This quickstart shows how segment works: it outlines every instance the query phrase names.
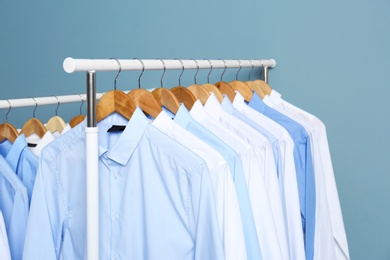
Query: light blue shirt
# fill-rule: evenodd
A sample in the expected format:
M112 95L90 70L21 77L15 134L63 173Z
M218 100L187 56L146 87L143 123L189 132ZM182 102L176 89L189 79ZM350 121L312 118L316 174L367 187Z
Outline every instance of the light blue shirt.
M185 106L182 103L174 119L175 122L192 133L193 134L201 139L220 153L225 159L229 163L230 171L232 175L239 203L245 238L248 259L262 259L261 254L252 211L247 187L245 181L242 164L238 155L233 149L212 133L192 118Z
M225 96L221 104L222 108L227 112L232 115L238 118L242 121L256 130L260 133L264 135L270 142L271 143L273 152L278 176L279 176L279 172L281 171L281 165L279 161L279 156L280 152L279 145L277 138L274 136L268 131L260 125L251 120L244 115L235 108L230 101L227 96Z
M7 232L8 240L12 259L21 260L23 251L28 215L28 198L26 189L15 173L7 163L3 156L0 155L0 211L2 211Z
M38 157L33 154L27 146L27 142L24 134L20 134L17 138L13 144L6 140L0 144L0 154L3 155L13 171L15 172L26 188L27 190L29 201L31 200L32 190L33 190L38 164Z
M99 123L99 161L100 259L224 259L223 247L219 231L210 176L205 162L193 153L151 125L138 107L128 122L118 114L113 114ZM85 121L48 145L42 152L31 204L24 254L25 259L58 259L62 250L63 259L86 259L85 164ZM124 132L106 132L113 125L126 125Z
M277 122L287 130L291 136L294 142L294 159L296 168L298 188L301 212L303 230L304 232L306 259L313 259L314 255L315 214L316 198L314 171L312 161L310 139L304 128L296 122L286 116L266 105L256 93L254 93L248 105L257 111L267 116Z

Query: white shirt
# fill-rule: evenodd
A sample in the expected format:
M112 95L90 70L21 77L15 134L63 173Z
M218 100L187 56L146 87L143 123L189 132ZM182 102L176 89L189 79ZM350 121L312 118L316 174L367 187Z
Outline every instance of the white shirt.
M259 173L263 176L269 199L278 235L279 244L280 246L283 259L290 259L286 233L287 231L282 204L280 189L278 182L276 166L272 147L268 139L263 135L236 117L224 111L221 105L213 93L212 92L204 107L205 112L228 129L240 137L255 148L257 159L263 167Z
M210 171L216 208L217 212L222 240L224 244L225 256L226 259L236 260L247 259L245 241L240 210L236 192L229 166L223 157L215 150L200 139L180 126L171 119L165 111L162 111L153 122L152 124L163 132L182 144L202 158L206 163Z
M260 173L262 170L262 166L257 159L257 154L256 149L227 129L207 114L199 100L197 100L194 104L190 112L192 117L206 128L217 136L237 152L242 162L245 178L247 183L250 200L261 251L263 259L282 259L282 255L280 247L276 228L269 199L263 177Z
M348 245L342 215L332 164L329 149L325 125L316 117L282 99L280 94L273 89L269 98L277 104L276 108L300 123L305 127L309 126L313 140L313 158L316 181L316 187L319 191L321 201L316 201L317 206L321 206L316 213L316 223L318 215L324 219L318 219L322 225L316 228L315 241L315 259L323 259L322 256L327 255L329 251L335 254L334 259L350 259ZM329 231L332 231L333 239L329 240L329 237L325 240L324 236L329 236ZM330 221L323 217L328 216ZM317 234L318 229L322 234ZM335 248L332 251L331 247Z
M42 140L38 135L34 134L33 134L28 137L26 137L26 140L28 143L37 144L35 147L29 147L33 154L39 157L43 148L48 144L54 140L56 139L50 131L47 131L43 137L42 136Z
M10 251L9 246L7 233L5 225L3 216L1 210L0 212L0 259L3 260L11 260Z
M294 159L293 156L294 143L287 131L281 126L271 119L253 109L246 104L243 97L240 93L236 93L235 98L233 102L233 106L244 115L270 132L278 139L279 146L281 154L280 155L281 171L279 175L279 183L285 214L287 226L287 233L291 259L305 259L305 255L303 234L301 220L299 198Z

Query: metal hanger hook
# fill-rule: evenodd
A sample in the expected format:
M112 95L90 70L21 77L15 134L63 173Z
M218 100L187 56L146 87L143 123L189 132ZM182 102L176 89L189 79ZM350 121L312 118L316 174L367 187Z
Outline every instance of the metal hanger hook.
M115 91L117 89L116 84L117 79L119 76L121 72L121 64L118 59L114 58L109 58L112 59L116 60L116 62L117 62L119 66L119 70L114 80L114 87Z
M197 83L196 78L199 71L199 67L198 62L194 59L190 59L192 60L196 63L197 69L196 74L194 76L194 81L196 85Z
M224 68L225 66L223 73L222 71L221 78L220 77L221 80L219 81L223 81L223 76L227 68L226 61L222 59L219 60L222 60L224 63Z
M142 71L138 78L138 87L140 90L140 81L143 74L145 70L145 66L142 60L137 58L132 58L138 60L142 65Z
M252 71L253 73L254 68L254 64L252 60L250 60L252 68L249 74L248 75L248 81L250 81L251 75Z
M207 60L210 64L210 66L211 68L207 76L207 81L209 84L210 80L209 82L209 77L213 69L213 66L210 60L208 59L204 59Z
M82 113L82 109L84 101L84 100L81 95L80 93L79 95L81 99L80 112L80 116Z
M240 71L241 71L242 67L242 65L241 61L237 59L237 60L239 63L240 68L239 69L236 74L236 80L238 80L238 76Z
M179 60L182 66L182 70L180 75L179 78L179 86L181 86L181 78L184 72L185 66L184 68L184 64L181 59L176 58L173 60Z
M265 67L262 60L259 60L262 66L262 68L263 69L259 70L259 74L258 78L260 79L261 78L261 74L264 70Z
M38 105L34 97L31 98L33 99L35 103L35 107L33 111L33 118L37 117L35 115L36 110Z
M6 114L6 122L8 122L8 116L11 110L12 106L9 100L8 99L4 99L9 103L9 108Z
M58 109L60 105L60 102L57 96L53 96L57 99L57 106L55 111L55 115L58 116Z
M160 86L162 89L163 85L163 78L165 74L166 70L166 65L164 61L160 58L157 59L160 60L162 62L164 69L164 71L161 77L160 82Z

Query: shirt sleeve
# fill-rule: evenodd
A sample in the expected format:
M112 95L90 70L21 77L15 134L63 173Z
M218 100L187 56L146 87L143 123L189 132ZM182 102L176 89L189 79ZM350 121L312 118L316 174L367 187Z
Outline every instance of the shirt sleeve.
M195 245L195 260L214 259L225 259L222 242L219 230L211 181L208 169L205 165L200 165L191 176L191 197L193 226L189 223L193 230Z
M58 189L56 185L56 180L53 175L53 171L47 164L43 163L41 158L39 164L33 192L27 228L23 259L27 260L31 259L50 260L59 258L59 254L61 231L62 230L59 218L58 206L55 205L55 201L59 205L63 204L58 200L56 200Z

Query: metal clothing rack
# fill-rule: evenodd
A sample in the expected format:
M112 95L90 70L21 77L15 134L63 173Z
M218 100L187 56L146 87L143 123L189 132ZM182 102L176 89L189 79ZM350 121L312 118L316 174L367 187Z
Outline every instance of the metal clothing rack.
M64 60L63 65L64 70L68 73L79 72L86 72L86 94L81 94L58 96L0 100L0 109L31 106L49 105L85 101L86 99L87 107L86 147L86 198L87 206L86 210L87 218L87 260L95 260L99 259L99 193L98 188L99 184L98 179L98 129L96 125L96 99L98 99L105 93L96 93L96 71L112 71L147 70L180 70L197 69L248 68L263 67L264 82L268 82L268 69L276 66L276 61L272 59L266 60L198 60L191 59L185 60L176 59L172 60L164 60L158 59L152 60L128 59L74 59L69 57Z

